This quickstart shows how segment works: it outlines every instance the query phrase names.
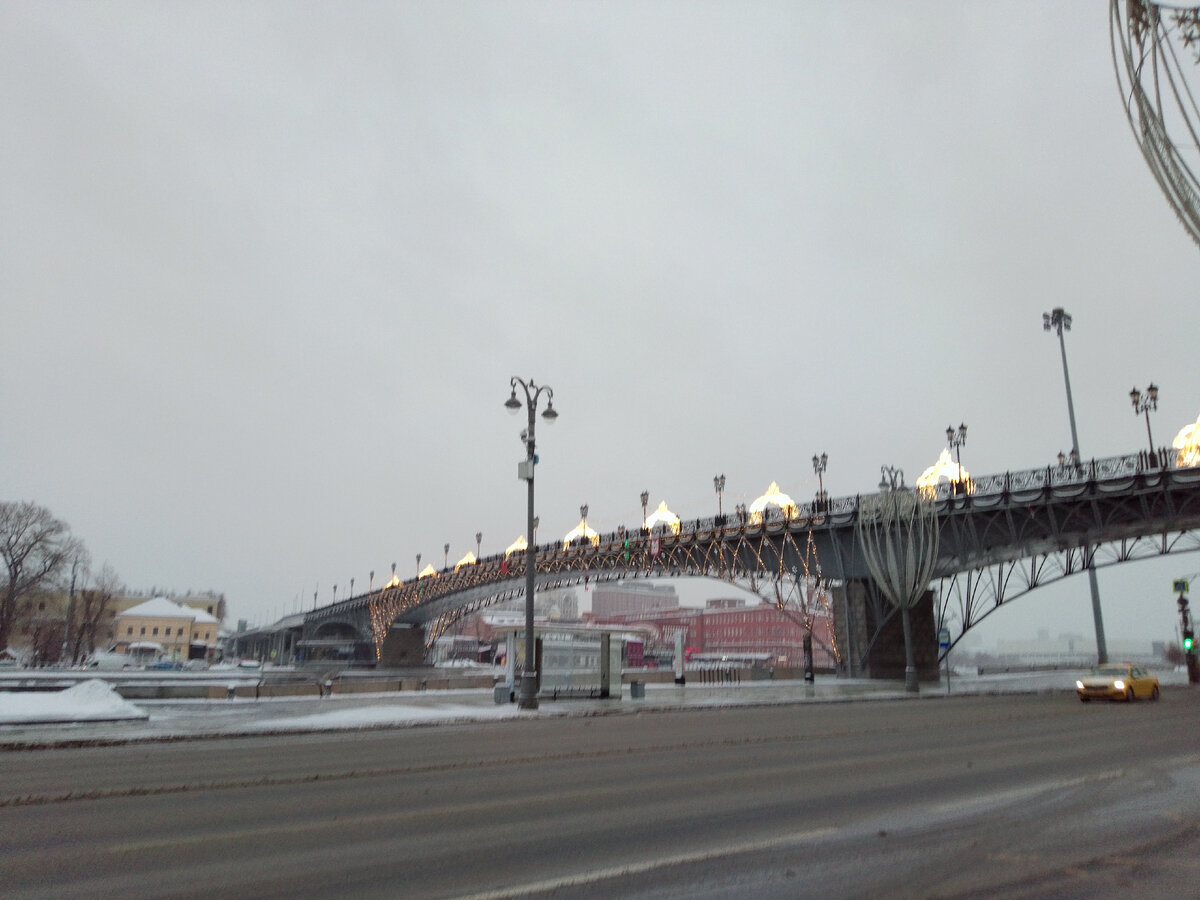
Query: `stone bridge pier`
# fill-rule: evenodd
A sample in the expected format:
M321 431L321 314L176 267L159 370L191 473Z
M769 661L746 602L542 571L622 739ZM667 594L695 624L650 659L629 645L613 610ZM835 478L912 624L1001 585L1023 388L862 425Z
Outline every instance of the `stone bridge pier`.
M905 675L905 653L902 622L898 610L890 605L870 580L850 579L842 586L833 589L831 603L837 640L850 662L846 675L864 678L902 680ZM939 652L936 634L936 616L932 590L927 592L910 611L917 674L920 681L935 682L939 679Z

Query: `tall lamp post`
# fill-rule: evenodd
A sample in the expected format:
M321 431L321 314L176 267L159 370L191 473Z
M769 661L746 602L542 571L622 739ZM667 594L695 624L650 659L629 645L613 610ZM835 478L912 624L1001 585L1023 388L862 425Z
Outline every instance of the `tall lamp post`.
M648 490L640 493L640 499L643 512L643 530L646 530L647 516L647 511L649 496Z
M1144 395L1137 387L1133 388L1129 395L1136 415L1144 414L1146 423L1150 455L1150 464L1154 466L1156 453L1152 437L1149 416L1149 411L1156 411L1157 407L1158 388L1154 383L1150 383Z
M961 424L956 431L951 425L946 428L947 441L950 447L954 448L957 460L958 474L954 489L956 493L965 491L965 485L963 484L961 460L961 446L965 444L967 433L967 428L966 424Z
M718 521L723 517L722 500L723 491L726 483L726 478L723 473L713 478L714 487L718 498Z
M819 481L819 488L817 496L818 508L824 510L826 503L825 493L823 487L823 474L827 469L828 455L823 452L819 456L815 454L812 458L813 470L818 477Z
M481 552L482 532L476 532L475 536L477 545L476 559L478 560Z
M1072 457L1076 460L1082 461L1080 452L1065 348L1064 331L1070 331L1072 318L1062 307L1056 307L1049 313L1043 313L1043 323L1044 331L1056 331L1059 342L1063 369L1072 442ZM1099 664L1107 663L1107 652L1097 578L1092 560L1087 567L1091 597L1097 648L1097 660Z
M518 477L527 482L527 528L529 537L526 552L525 627L525 665L522 675L518 708L525 710L536 710L538 706L536 681L540 673L536 671L536 646L534 634L534 600L536 559L534 537L535 520L534 509L534 474L536 458L535 430L537 405L542 394L546 394L547 406L541 416L549 425L558 417L553 405L553 389L546 385L538 386L532 381L513 377L510 381L512 392L504 406L515 415L523 405L515 392L519 385L525 396L524 404L528 414L527 428L522 436L526 445L527 458L518 466Z

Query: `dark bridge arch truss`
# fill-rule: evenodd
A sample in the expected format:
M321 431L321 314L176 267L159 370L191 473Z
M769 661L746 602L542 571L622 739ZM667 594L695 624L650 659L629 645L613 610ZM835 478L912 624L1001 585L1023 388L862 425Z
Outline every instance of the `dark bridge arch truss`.
M819 605L828 602L813 588L823 578L811 530L800 530L793 521L778 516L760 525L722 527L673 535L669 533L638 533L599 543L570 547L550 545L539 548L536 559L535 590L637 579L662 579L674 577L706 577L726 582L757 594L801 626L811 629ZM524 597L525 572L524 555L501 558L489 558L459 570L378 592L369 602L371 629L378 650L394 621L425 624L427 648L462 619L497 604ZM836 642L826 649L840 662L841 652Z
M1164 534L1136 537L1040 553L1035 556L1001 562L957 572L939 579L934 597L937 625L951 632L951 645L941 658L953 648L969 629L1006 604L1039 588L1087 571L1089 564L1097 569L1128 562L1148 559L1179 553L1200 551L1200 530L1190 529Z

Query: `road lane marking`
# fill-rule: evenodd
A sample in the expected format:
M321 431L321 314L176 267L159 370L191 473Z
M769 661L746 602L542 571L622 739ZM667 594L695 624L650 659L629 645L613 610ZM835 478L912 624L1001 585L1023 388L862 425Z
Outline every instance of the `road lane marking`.
M668 867L708 861L730 856L798 846L828 837L841 829L826 827L752 841L747 841L650 860L599 869L513 886L503 890L489 891L459 896L456 900L496 900L572 887L580 887L616 878L638 875Z

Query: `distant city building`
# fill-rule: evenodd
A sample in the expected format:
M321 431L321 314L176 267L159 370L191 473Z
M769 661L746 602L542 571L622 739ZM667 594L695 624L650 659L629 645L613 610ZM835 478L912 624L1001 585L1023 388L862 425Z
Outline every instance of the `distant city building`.
M751 605L743 598L722 598L711 601L704 609L686 607L660 608L592 617L600 624L623 625L645 636L645 657L662 661L671 659L676 633L682 633L685 651L691 658L718 659L723 655L739 659L756 658L771 666L799 668L803 665L803 642L805 629L770 604L762 603ZM836 663L832 653L832 622L827 613L822 612L813 621L813 666L819 669L835 670Z
M598 620L615 616L658 610L674 609L680 605L674 586L669 584L661 585L645 581L626 581L597 583L592 590L592 616Z
M211 659L216 649L218 640L219 620L205 611L171 601L164 597L157 597L119 612L114 621L115 640L114 649L122 654L140 650L162 655L172 660Z
M536 618L550 620L575 621L579 619L579 601L574 587L565 587L535 591L534 613ZM519 598L489 607L481 615L486 619L507 622L512 617L504 614L518 614L523 622L525 603L523 596Z

